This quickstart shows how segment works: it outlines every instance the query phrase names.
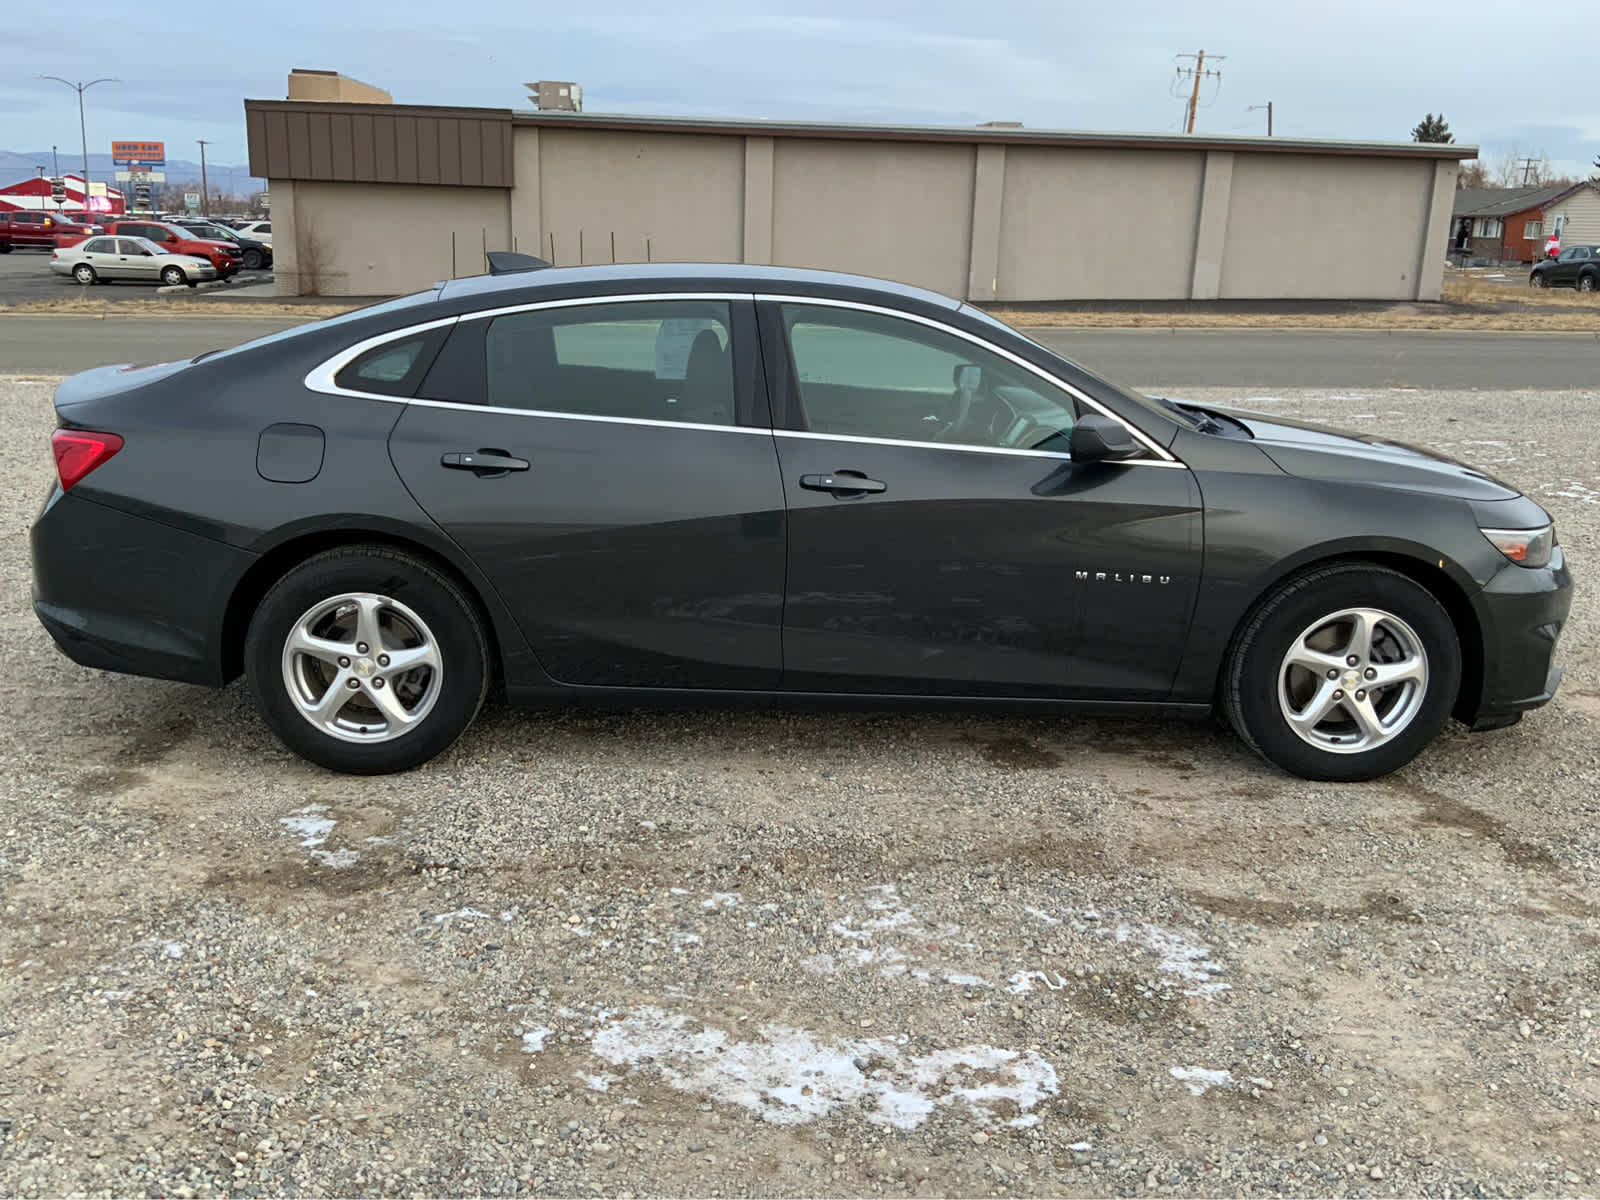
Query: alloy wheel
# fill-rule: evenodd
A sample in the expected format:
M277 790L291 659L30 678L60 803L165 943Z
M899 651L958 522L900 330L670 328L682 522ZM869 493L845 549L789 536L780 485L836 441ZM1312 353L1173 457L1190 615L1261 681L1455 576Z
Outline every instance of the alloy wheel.
M389 741L411 732L425 720L439 696L444 667L435 636L416 612L392 598L372 593L347 593L323 600L306 611L292 626L282 650L282 674L287 693L302 717L321 732L345 741L368 743Z
M1422 708L1428 691L1429 664L1422 640L1409 624L1389 612L1371 608L1350 608L1327 615L1305 629L1290 645L1279 670L1278 699L1283 719L1302 740L1319 749L1340 754L1362 753L1388 743L1410 724Z

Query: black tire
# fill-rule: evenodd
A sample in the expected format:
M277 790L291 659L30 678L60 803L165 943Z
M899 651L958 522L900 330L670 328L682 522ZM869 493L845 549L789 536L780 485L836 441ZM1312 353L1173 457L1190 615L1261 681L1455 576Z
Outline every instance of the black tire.
M1314 780L1353 782L1381 777L1404 766L1435 738L1450 715L1460 685L1462 660L1458 636L1448 613L1428 590L1396 571L1370 564L1344 563L1311 570L1285 583L1257 608L1236 638L1224 667L1221 701L1225 714L1242 740L1266 760L1295 775ZM1383 610L1411 627L1426 654L1427 680L1410 722L1372 749L1342 753L1313 746L1291 728L1279 700L1285 656L1300 634L1328 615L1363 606Z
M162 270L160 278L162 283L167 286L175 286L189 282L186 273L182 268L175 265L170 265Z
M1577 291L1593 294L1597 289L1597 284L1600 284L1600 277L1591 272L1580 277L1577 284Z
M1545 273L1536 271L1531 273L1529 283L1530 287L1538 289L1546 288L1548 284L1545 277Z
M72 269L73 278L81 285L88 286L97 282L98 277L93 267L87 263L80 263Z
M263 598L252 618L245 641L244 662L249 685L260 714L288 748L310 761L334 771L367 775L409 770L430 760L452 745L475 717L486 696L491 675L489 642L478 609L458 584L427 563L401 551L377 545L355 545L319 553L289 571ZM438 690L430 708L416 725L389 740L366 742L344 740L315 724L301 712L284 675L285 645L302 616L319 604L350 593L375 593L407 607L427 626L441 661Z
M256 249L252 248L244 250L242 266L245 270L260 270L264 264L262 252Z
M0 255L9 254L12 250L12 245L8 242L0 243Z

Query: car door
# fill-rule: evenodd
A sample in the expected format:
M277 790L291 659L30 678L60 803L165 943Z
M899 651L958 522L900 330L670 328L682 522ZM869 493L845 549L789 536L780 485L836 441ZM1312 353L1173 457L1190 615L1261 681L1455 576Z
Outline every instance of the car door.
M393 462L420 505L476 562L511 610L545 671L562 683L611 687L773 689L779 685L785 525L783 492L757 362L751 298L720 295L535 306L487 317L463 317L390 436Z
M160 260L137 239L129 237L119 237L116 241L118 253L118 269L123 278L149 282L159 279Z
M75 248L81 259L93 268L97 277L102 279L115 278L117 269L116 239L108 237L97 237L88 239Z
M1575 280L1581 265L1579 258L1580 252L1587 255L1586 247L1570 247L1560 252L1550 270L1548 283L1560 285L1571 285Z
M1074 463L1066 449L1071 425L1089 401L981 339L931 320L857 305L764 299L760 312L790 529L783 644L786 690L1131 699L1158 699L1168 693L1183 649L1201 567L1202 524L1199 492L1190 471L1154 452L1137 463Z

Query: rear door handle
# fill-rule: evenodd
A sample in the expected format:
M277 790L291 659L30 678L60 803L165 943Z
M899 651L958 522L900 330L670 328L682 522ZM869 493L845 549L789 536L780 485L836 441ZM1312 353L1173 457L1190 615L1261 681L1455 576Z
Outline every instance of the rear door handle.
M853 496L871 493L883 493L888 489L885 482L869 478L859 471L842 470L827 474L809 474L801 476L799 482L801 487L810 490L830 492L836 496Z
M451 452L441 455L441 465L446 468L473 471L481 475L501 474L513 471L527 471L530 467L530 461L512 456L506 451L495 448L464 452Z

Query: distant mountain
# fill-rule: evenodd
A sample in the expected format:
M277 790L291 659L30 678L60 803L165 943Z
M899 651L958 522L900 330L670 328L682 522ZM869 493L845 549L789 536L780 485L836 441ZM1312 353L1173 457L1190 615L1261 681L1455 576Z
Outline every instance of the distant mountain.
M205 170L210 191L243 195L267 189L267 181L249 176L247 166L214 162L208 158ZM0 187L6 187L34 176L41 165L49 175L52 169L52 154L47 150L23 153L0 150ZM199 161L169 159L164 169L169 183L198 182L202 176ZM90 178L113 183L115 171L123 168L113 165L109 154L90 153L89 160ZM81 171L82 155L76 148L58 147L60 169L63 174Z

